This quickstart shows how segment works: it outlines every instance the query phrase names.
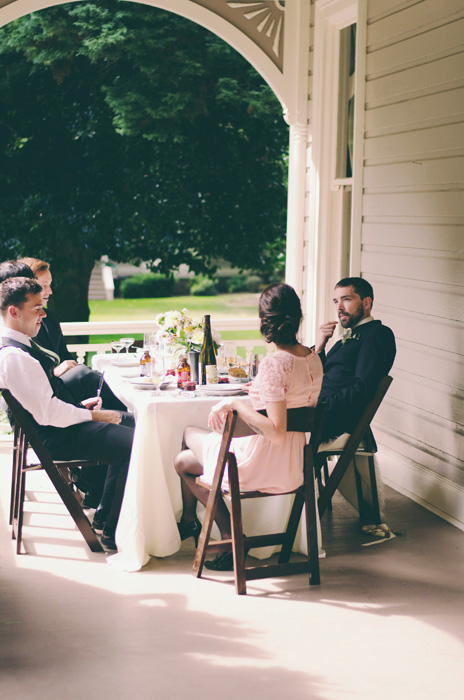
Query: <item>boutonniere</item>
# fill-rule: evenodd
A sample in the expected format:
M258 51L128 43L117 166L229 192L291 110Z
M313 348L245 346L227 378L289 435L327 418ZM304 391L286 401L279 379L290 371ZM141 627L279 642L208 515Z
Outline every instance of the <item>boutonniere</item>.
M359 340L359 335L355 333L354 335L351 328L350 328L346 330L341 340L343 346L344 345L349 341L355 340Z

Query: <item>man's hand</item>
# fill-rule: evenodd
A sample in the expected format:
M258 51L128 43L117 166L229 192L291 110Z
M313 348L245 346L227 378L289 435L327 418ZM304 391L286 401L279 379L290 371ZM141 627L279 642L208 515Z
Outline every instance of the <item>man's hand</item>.
M82 405L89 410L96 410L101 409L102 405L102 399L99 397L92 397L81 401Z
M91 413L92 419L93 421L100 422L116 424L121 424L121 416L119 412L111 410L93 410Z
M61 376L69 370L77 366L77 362L74 360L66 360L60 364L55 368L53 372L56 377L60 377Z
M327 322L321 325L318 330L316 337L315 352L320 353L325 347L329 339L332 337L338 322L336 321L334 322Z

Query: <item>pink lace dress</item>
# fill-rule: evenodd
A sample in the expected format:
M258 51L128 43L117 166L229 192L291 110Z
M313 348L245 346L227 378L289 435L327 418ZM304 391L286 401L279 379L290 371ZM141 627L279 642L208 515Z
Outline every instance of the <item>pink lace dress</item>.
M287 432L284 441L277 446L261 435L256 435L232 439L231 451L236 455L239 473L240 488L244 491L257 490L269 493L284 493L295 489L303 483L303 448L306 439L303 433ZM257 410L265 409L268 403L285 401L288 408L316 405L322 382L322 364L317 354L313 350L306 357L297 357L285 351L278 351L263 360L260 365L259 372L250 389L249 394L253 408ZM211 483L215 470L222 434L212 433L206 438L203 454L204 475L206 480Z

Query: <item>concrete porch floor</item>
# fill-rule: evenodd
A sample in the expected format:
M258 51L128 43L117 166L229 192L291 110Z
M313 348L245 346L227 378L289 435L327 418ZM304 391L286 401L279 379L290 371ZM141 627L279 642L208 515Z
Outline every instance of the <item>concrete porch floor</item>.
M1 552L0 557L0 695L3 700L72 700L84 697L113 700L192 697L204 700L229 700L243 694L254 699L331 700L405 700L409 698L459 700L464 696L464 533L387 487L385 517L392 529L404 531L404 535L381 545L361 547L369 539L361 533L355 511L339 496L332 515L323 519L323 544L328 557L321 561L321 586L309 588L306 575L248 583L248 596L236 596L229 574L216 575L221 580L195 580L190 573L194 551L193 540L185 542L175 557L151 560L141 573L122 573L107 565L105 555L90 553L43 474L29 474L27 512L24 539L27 555L15 556L7 522L11 461L8 453L0 455L1 506L0 521Z

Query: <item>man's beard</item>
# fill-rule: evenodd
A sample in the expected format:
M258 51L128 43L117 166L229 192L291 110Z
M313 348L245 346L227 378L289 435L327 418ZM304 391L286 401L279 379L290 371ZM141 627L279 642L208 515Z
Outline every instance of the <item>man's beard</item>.
M339 316L340 323L343 328L352 328L363 318L364 314L364 308L362 302L354 313L345 315Z

